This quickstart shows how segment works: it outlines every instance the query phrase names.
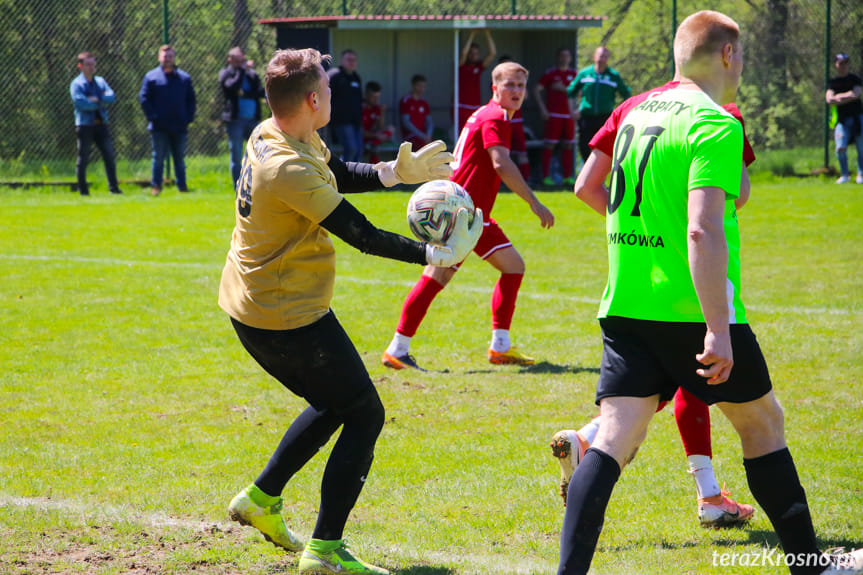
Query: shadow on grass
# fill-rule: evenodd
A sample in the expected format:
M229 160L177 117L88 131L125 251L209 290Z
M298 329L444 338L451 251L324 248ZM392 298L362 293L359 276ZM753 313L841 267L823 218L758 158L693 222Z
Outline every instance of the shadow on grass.
M779 540L774 531L762 529L752 529L744 524L713 529L711 531L717 533L716 538L709 542L709 546L726 547L735 547L743 545L751 545L755 544L767 548L780 548ZM817 537L818 548L824 551L843 547L846 552L860 547L860 542L842 538L829 538ZM704 546L703 542L692 541L672 542L662 540L654 544L646 544L666 550L676 550ZM646 545L645 541L636 541L630 544L608 547L598 547L603 553L623 553L643 549ZM746 531L747 539L743 540L736 538L723 538L721 534L730 531L737 533Z
M600 368L555 364L547 361L543 361L533 365L525 366L519 366L518 373L527 374L556 374L569 373L573 374L586 373L593 373L598 375L600 372ZM465 370L465 375L479 374L488 374L498 372L503 368L500 367L489 367L491 368ZM447 374L448 370L437 372Z
M396 569L392 572L398 575L454 575L458 572L449 568L436 566L420 565L411 566L401 569Z
M596 367L587 367L579 366L554 364L546 361L542 361L533 365L527 366L523 366L520 370L521 373L554 374L570 373L572 374L587 373L600 374L600 369Z

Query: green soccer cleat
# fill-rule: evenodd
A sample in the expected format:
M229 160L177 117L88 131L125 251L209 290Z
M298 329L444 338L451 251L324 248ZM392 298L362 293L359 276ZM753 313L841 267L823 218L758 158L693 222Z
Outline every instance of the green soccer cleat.
M390 575L388 570L365 563L355 556L348 547L347 543L344 539L340 540L328 541L316 539L310 539L300 559L298 573L308 575Z
M230 519L243 525L253 527L262 533L265 538L276 546L283 548L289 551L300 551L304 549L304 544L302 540L288 529L281 515L282 499L278 497L276 502L269 506L259 506L252 498L251 493L256 490L263 496L266 496L253 484L242 491L230 502L229 507Z
M555 180L551 177L549 176L544 178L543 177L542 184L543 186L548 187L554 187L557 185Z
M563 179L563 185L567 186L568 187L574 187L576 179L572 177L568 177Z

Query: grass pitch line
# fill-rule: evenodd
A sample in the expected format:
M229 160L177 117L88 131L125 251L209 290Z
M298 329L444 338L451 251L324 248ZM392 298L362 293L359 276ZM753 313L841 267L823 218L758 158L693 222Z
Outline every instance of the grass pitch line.
M13 260L93 264L99 265L132 267L137 266L165 267L215 271L222 269L223 261L217 265L200 262L177 262L153 260L130 260L110 258L94 258L75 256L0 254L0 260ZM799 306L774 306L746 305L747 310L760 313L779 314L844 316L851 315L863 315L863 310L854 309ZM596 298L581 296L573 296L557 293L546 293L524 290L519 293L519 297L545 301L553 301L557 300L597 306L601 301ZM401 286L410 289L415 282L363 278L346 275L337 275L337 280L369 285ZM491 294L491 286L480 287L455 282L448 289L472 293Z
M38 497L17 497L0 495L0 507L9 507L47 512L54 511L66 514L115 521L124 521L158 528L162 527L186 529L198 532L240 532L241 528L230 522L182 520L162 514L136 514L128 508L101 504L89 505L74 502ZM504 561L508 569L499 573L518 575L527 575L539 572L552 572L558 563L550 561L540 563L523 558L516 559L511 556L478 554L472 551L461 554L454 554L437 551L420 551L399 546L382 546L370 544L368 550L375 549L404 562L415 561L420 564L440 563L446 565L456 565L463 568L473 567L487 570L499 566Z
M23 509L33 509L44 512L53 511L80 516L101 518L116 521L126 521L145 524L152 527L171 527L187 529L197 531L211 531L216 530L227 533L238 528L231 523L183 520L158 513L150 514L138 514L131 512L129 507L121 507L103 504L89 505L67 501L39 497L35 498L7 496L0 495L0 507L11 507Z

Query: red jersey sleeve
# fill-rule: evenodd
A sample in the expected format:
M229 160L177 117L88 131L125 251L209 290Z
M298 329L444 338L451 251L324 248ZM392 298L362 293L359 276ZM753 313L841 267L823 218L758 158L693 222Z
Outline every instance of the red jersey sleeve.
M502 119L496 119L494 120L487 120L482 123L481 128L483 147L488 149L494 146L502 146L510 150L511 134L511 127L509 121Z
M748 167L755 161L756 157L753 149L746 134L745 123L739 108L734 103L730 103L723 106L732 116L740 122L743 129L743 162Z

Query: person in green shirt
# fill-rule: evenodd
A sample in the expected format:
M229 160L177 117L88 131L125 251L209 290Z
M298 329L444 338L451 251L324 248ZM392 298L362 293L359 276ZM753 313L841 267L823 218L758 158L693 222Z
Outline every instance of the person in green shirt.
M774 395L766 363L747 320L741 296L739 242L734 201L741 187L742 126L719 105L734 100L743 66L739 27L731 18L714 11L700 11L683 20L674 39L674 57L681 76L678 87L651 95L625 115L615 142L606 217L610 277L598 312L603 339L603 354L596 396L601 411L598 435L577 466L569 484L558 575L587 574L604 521L605 510L623 467L634 457L660 401L669 400L680 386L706 403L718 405L740 436L747 479L751 492L773 525L793 574L857 572L863 569L863 549L834 558L819 551L805 494L784 437L783 412Z
M578 126L578 137L579 153L584 162L590 154L589 142L606 121L615 107L617 93L624 100L631 97L631 91L618 72L608 66L609 50L603 46L598 46L594 52L592 65L581 69L567 88L567 96L574 99L581 96L575 116Z

